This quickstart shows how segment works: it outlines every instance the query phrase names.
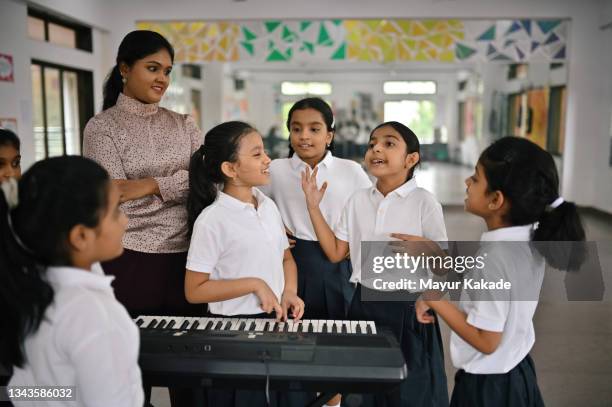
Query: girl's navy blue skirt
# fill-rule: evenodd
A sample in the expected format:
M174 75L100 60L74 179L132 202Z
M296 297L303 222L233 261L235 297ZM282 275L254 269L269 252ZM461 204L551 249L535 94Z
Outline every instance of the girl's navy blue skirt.
M296 242L295 247L291 250L298 269L298 295L305 303L305 310L304 319L345 319L354 289L349 281L352 271L349 259L336 263L329 262L318 241L311 241L294 238Z
M474 374L468 373L461 369L456 374L454 388L451 401L451 407L483 407L488 406L511 407L543 407L544 403L539 390L533 361L528 354L516 367L504 374Z
M352 320L374 320L377 327L386 327L392 330L398 340L406 362L408 370L407 378L393 391L385 393L370 395L359 395L362 399L361 405L366 406L436 407L445 407L449 405L446 375L444 368L444 358L443 347L438 320L433 324L421 324L416 320L415 302L419 295L415 293L413 300L403 301L361 301L361 292L369 289L359 284L354 295L347 317Z

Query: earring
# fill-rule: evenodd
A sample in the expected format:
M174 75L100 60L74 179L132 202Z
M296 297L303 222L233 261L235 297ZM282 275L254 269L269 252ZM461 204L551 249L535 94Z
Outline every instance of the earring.
M325 145L329 148L331 144L332 143L328 143Z
M491 202L488 206L488 208L492 210L493 208L494 210L494 206Z
M122 77L122 83L125 85L127 82L127 78L126 77Z

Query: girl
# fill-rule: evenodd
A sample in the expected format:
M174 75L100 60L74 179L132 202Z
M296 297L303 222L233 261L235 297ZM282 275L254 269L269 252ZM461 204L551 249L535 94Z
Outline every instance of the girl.
M75 386L74 401L56 402L57 406L113 406L140 407L144 402L138 358L138 331L125 309L115 298L110 284L113 278L103 275L99 263L117 257L123 250L121 242L128 220L119 207L119 189L109 181L108 174L97 164L81 157L65 156L37 162L24 175L18 184L13 180L3 183L0 198L0 304L6 315L1 319L0 364L15 367L9 386ZM31 405L48 405L43 401Z
M189 225L192 231L185 281L185 294L188 301L195 304L208 303L210 313L215 315L258 318L274 312L277 320L286 320L290 314L297 319L302 317L305 303L297 296L297 273L280 214L274 202L254 187L269 183L270 158L265 153L262 139L258 132L246 123L234 121L221 124L208 131L204 143L192 157L190 167L190 191L188 201ZM209 395L209 405L266 405L264 392L210 390Z
M418 187L413 177L414 169L420 160L418 139L409 128L397 122L387 122L378 126L372 131L365 160L368 170L376 179L376 186L359 190L352 195L344 208L339 222L332 232L319 207L328 186L324 182L319 190L316 182L317 168L311 175L308 167L302 175L302 187L305 194L308 211L321 247L331 262L337 262L345 258L350 249L353 270L350 281L357 284L357 289L349 310L349 319L374 320L378 325L391 327L400 342L409 371L407 380L403 381L396 392L384 395L375 395L374 405L411 406L447 406L448 400L439 325L419 325L415 316L414 300L405 302L361 301L361 294L370 290L367 281L362 281L361 266L361 241L389 241L392 233L401 231L439 241L447 241L441 206L429 192Z
M289 234L294 243L291 251L296 261L298 272L298 294L308 306L303 317L310 319L326 319L341 320L346 318L346 314L353 292L349 279L351 272L349 259L345 259L337 263L330 262L322 251L309 218L300 183L301 172L307 167L311 169L318 168L318 182L329 182L330 187L321 203L321 209L328 224L335 225L347 200L356 190L371 186L370 180L359 164L353 161L335 157L331 154L335 129L332 110L326 102L319 98L306 98L295 103L290 110L287 119L286 125L290 135L290 151L289 158L273 160L270 166L271 182L261 190L272 198L278 206ZM331 406L340 404L340 397L336 397L326 403Z
M454 330L451 337L451 356L454 364L459 370L456 375L451 405L471 407L500 405L523 406L542 406L543 402L537 383L534 365L529 353L535 341L532 319L537 306L537 297L542 284L546 262L557 268L566 268L567 264L559 264L565 256L554 256L545 249L551 245L535 245L536 251L528 244L515 244L510 247L498 245L494 247L489 243L487 266L485 273L503 277L527 287L530 293L529 297L521 289L521 299L509 300L518 294L514 288L507 300L485 301L472 301L463 291L459 308L445 300L420 300L417 304L419 321L430 325L435 319L426 312L431 308ZM584 241L585 234L575 205L559 197L559 180L552 156L535 144L523 138L505 137L492 144L481 154L473 175L466 180L467 190L465 210L485 219L488 231L482 235L481 241ZM579 262L569 267L577 268Z
M304 317L310 319L345 319L346 309L351 298L352 288L348 280L351 272L348 259L334 264L325 257L321 248L309 217L300 184L301 173L305 168L318 169L318 183L328 182L330 187L321 203L321 209L328 224L335 225L347 200L356 190L371 186L370 180L359 164L353 161L334 157L331 151L334 134L334 120L332 110L326 102L318 98L308 98L299 101L293 105L289 112L286 124L290 134L290 151L289 158L273 160L270 166L270 184L263 188L264 192L274 200L278 206L288 232L295 241L295 246L291 249L298 268L298 294L308 306Z
M0 182L4 182L10 178L14 178L19 179L21 175L21 168L20 141L16 134L9 130L0 128Z

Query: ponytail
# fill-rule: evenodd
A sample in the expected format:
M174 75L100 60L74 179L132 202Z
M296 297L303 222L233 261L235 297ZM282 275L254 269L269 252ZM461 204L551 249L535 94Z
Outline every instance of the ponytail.
M575 204L563 201L559 196L559 180L557 170L552 156L534 143L524 138L514 137L502 137L484 150L479 159L479 163L483 169L487 181L489 192L500 191L509 202L510 207L505 220L513 226L538 224L531 240L546 243L533 245L552 267L569 270L577 270L585 259L585 247L582 243L585 239L585 233Z
M106 78L103 91L104 100L103 101L103 111L115 105L117 101L119 95L123 89L123 84L118 63L111 71Z
M206 169L204 164L205 156L204 152L205 148L203 144L191 157L189 168L189 192L187 202L188 221L189 233L191 235L195 221L199 215L205 208L213 203L217 196L217 187L212 180L210 175L206 173Z
M115 105L119 95L123 89L123 84L120 69L120 64L124 64L130 67L137 61L157 52L163 49L167 50L170 55L171 61L174 62L174 49L167 39L157 32L145 30L136 30L127 34L123 39L119 47L116 59L116 64L107 77L103 89L104 96L103 111Z
M534 232L532 240L535 241L550 242L545 244L536 245L541 255L545 257L548 264L557 269L564 269L572 271L578 270L584 261L586 256L586 248L583 243L586 236L575 204L571 202L562 202L558 207L549 209L544 211L538 222L538 226Z
M42 277L44 268L34 260L18 242L9 222L10 213L4 194L0 193L0 308L4 314L0 321L0 364L6 366L13 366L22 367L25 362L23 344L27 336L38 329L47 308L53 301L53 291L51 287Z
M207 132L204 139L204 144L191 156L189 171L189 191L187 203L189 233L191 236L196 219L203 210L214 202L217 196L217 185L223 184L226 179L221 169L223 162L236 162L238 158L238 150L240 141L243 135L256 131L251 125L238 121L229 121L216 126Z
M4 193L0 192L0 308L4 314L0 321L0 365L21 367L26 363L23 345L28 336L38 330L48 306L53 302L54 291L45 278L47 266L72 266L72 253L67 239L74 225L84 225L92 228L97 226L107 206L109 178L105 170L93 161L79 156L62 156L36 162L23 176L18 183L18 198L10 200L10 206Z

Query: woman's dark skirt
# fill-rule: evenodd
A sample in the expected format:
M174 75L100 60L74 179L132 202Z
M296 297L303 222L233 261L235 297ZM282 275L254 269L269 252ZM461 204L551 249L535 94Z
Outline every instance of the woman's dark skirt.
M408 372L407 378L394 390L383 394L362 395L362 406L441 407L449 405L447 383L444 367L444 356L440 330L437 317L435 324L421 324L416 320L415 304L418 294L413 296L414 301L361 301L361 292L369 289L358 284L348 315L349 320L374 320L377 327L386 327L392 330L398 340L407 364Z
M345 319L354 289L349 280L352 272L349 259L336 263L329 262L318 241L309 241L296 238L295 247L291 250L298 269L298 295L305 303L304 319L334 319L338 320Z
M205 314L206 306L201 304L191 304L186 301L184 291L185 272L187 253L146 253L125 249L121 256L111 261L102 263L102 267L107 275L112 275L116 277L112 284L117 300L123 304L133 318L143 315L201 316Z
M468 373L461 369L455 374L455 384L451 401L451 407L486 407L490 406L509 407L543 407L544 403L539 390L534 364L531 358L528 354L516 367L504 374L474 374Z

